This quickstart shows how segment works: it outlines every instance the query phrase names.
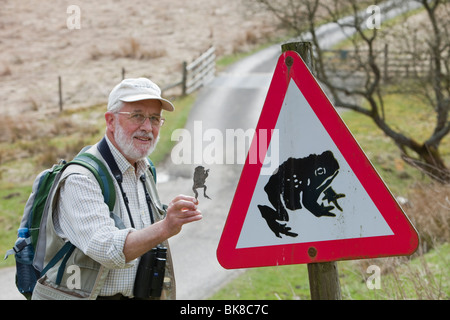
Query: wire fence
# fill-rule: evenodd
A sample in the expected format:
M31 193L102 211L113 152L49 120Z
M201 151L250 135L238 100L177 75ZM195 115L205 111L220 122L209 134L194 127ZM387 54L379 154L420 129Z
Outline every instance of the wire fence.
M380 69L382 75L382 79L386 82L396 78L421 77L425 77L429 76L434 62L429 51L404 51L390 50L388 45L386 44L383 50L374 51L375 61ZM325 65L329 71L348 71L348 73L352 73L358 70L360 71L368 67L368 54L367 50L322 50ZM448 61L450 57L446 57L447 64L444 65L444 72L449 75L449 68Z

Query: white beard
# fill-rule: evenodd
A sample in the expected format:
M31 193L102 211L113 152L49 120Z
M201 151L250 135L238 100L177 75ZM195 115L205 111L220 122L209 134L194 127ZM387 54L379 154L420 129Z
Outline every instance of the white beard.
M134 133L130 138L125 133L122 127L116 122L115 126L114 137L115 141L124 154L124 156L135 161L143 159L149 156L154 150L159 140L160 137L159 134L155 140L152 133L147 133L143 131L138 131ZM134 136L144 136L152 139L152 142L150 146L147 150L140 150L134 146Z

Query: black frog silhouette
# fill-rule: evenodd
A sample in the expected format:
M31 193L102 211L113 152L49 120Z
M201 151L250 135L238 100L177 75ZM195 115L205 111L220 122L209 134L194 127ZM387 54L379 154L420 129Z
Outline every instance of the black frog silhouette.
M270 178L264 189L273 208L263 205L258 205L261 214L274 234L281 239L281 233L295 238L299 234L289 231L292 229L286 225L289 220L289 215L286 209L293 210L301 209L302 205L310 212L317 217L327 216L334 217L333 209L343 210L338 203L339 198L345 197L345 195L334 191L330 185L339 173L339 164L331 151L326 151L319 155L312 154L304 158L290 158L280 165L276 171ZM323 198L321 203L318 202L319 198L323 192ZM326 207L324 204L325 200L329 203ZM276 221L287 222L283 224ZM328 205L331 203L335 205Z

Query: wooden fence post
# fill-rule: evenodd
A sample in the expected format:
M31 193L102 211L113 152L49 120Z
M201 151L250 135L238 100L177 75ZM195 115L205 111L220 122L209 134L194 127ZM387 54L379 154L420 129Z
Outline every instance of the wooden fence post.
M385 44L384 51L384 81L386 84L389 80L388 68L389 64L388 57L388 44Z
M59 99L59 107L61 113L63 110L63 106L62 89L62 81L61 76L58 76L58 83Z
M187 63L185 60L182 65L182 96L184 96L186 95L187 85Z
M309 277L311 300L342 300L341 291L338 273L337 262L324 262L322 263L312 263L308 264L308 273ZM294 42L292 43L287 43L282 45L282 52L289 51L294 51L299 54L312 73L314 73L312 46L311 42ZM311 256L315 256L317 253L314 249L307 253Z
M163 87L162 90L163 92L172 88L176 87L181 86L182 92L182 96L185 96L193 92L198 89L214 76L215 66L215 49L212 45L208 50L200 54L201 55L190 63L187 63L185 60L182 64L182 78L179 82L173 83Z

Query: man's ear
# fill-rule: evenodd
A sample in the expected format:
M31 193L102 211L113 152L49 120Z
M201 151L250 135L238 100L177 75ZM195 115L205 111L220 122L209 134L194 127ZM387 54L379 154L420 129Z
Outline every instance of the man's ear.
M112 134L114 132L115 124L115 116L114 114L110 112L106 112L105 114L106 126L108 132L109 130Z

